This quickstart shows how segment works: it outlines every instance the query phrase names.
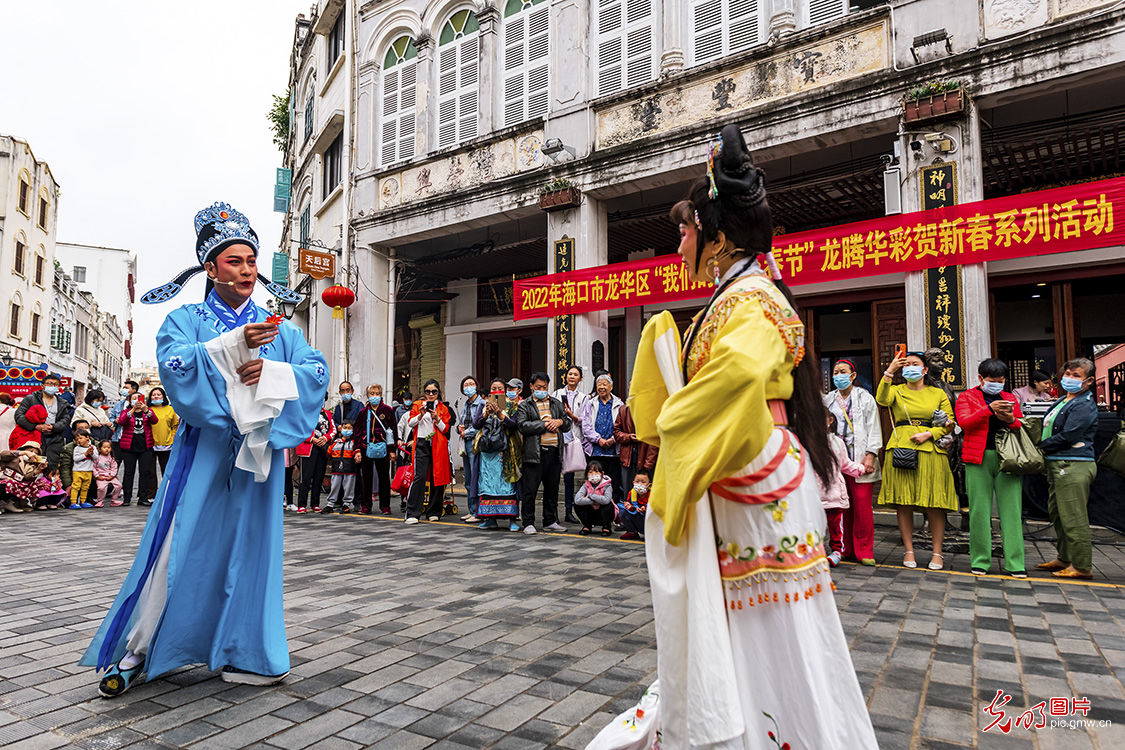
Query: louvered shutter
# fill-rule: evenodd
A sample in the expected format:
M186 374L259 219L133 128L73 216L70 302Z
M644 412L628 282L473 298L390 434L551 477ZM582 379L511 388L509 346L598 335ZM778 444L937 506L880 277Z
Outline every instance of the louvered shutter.
M397 146L398 150L397 159L402 160L413 158L415 151L416 78L417 67L414 62L403 63L400 82L401 92L399 99L399 133Z
M809 25L813 26L830 21L843 16L847 13L847 6L848 0L810 0L809 7Z
M653 0L602 0L599 6L597 51L598 57L598 95L604 95L647 82L652 78L653 24L652 12Z
M504 97L505 125L512 124L523 120L525 90L524 83L524 68L526 33L526 14L521 14L505 19L504 26Z
M759 21L758 0L725 0L729 3L728 17L725 27L729 32L728 46L723 54L731 54L749 49L758 43Z
M549 19L550 3L543 3L531 10L528 16L528 29L527 118L544 116L549 108L549 78L550 28Z
M396 160L398 99L399 95L399 75L402 69L394 68L384 72L383 83L382 132L381 142L382 146L381 158L383 165L392 163Z
M441 46L439 56L438 111L438 147L447 147L477 136L477 109L479 77L479 35L474 34Z
M459 74L460 79L458 99L458 141L462 142L476 137L478 133L477 121L478 113L479 66L480 44L479 33L462 41L458 45L460 49Z
M695 0L692 9L694 62L698 64L708 62L723 55L723 5L727 0Z

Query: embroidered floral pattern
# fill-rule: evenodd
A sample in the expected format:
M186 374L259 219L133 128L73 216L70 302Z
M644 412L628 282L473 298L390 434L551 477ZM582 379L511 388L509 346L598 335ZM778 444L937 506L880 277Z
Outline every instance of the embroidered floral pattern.
M733 313L740 305L752 299L759 301L764 315L777 329L796 367L805 355L805 328L796 312L765 275L753 274L737 281L732 289L709 309L696 318L693 327L699 327L690 351L686 352L689 378L694 376L709 359L713 342Z
M326 382L326 375L327 375L325 367L321 363L316 363L314 367L314 373L316 374L318 383L322 384Z
M774 729L767 732L769 738L775 747L779 750L791 750L790 743L786 742L782 743L778 736L780 731L776 720L771 714L763 711L762 713L773 725Z
M179 372L185 368L185 364L183 360L180 356L173 356L164 362L165 368L173 372Z
M809 530L803 538L797 535L788 535L780 538L776 545L770 544L759 547L745 546L716 537L721 577L725 580L737 580L761 573L792 572L802 570L825 560L822 534L818 531ZM773 511L775 519L778 512L785 513L778 508Z

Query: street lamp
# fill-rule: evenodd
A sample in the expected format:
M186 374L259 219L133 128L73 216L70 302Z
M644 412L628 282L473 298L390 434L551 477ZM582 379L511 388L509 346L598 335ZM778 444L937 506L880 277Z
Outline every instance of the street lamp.
M290 301L279 300L279 306L283 315L287 320L291 319L296 310L298 303Z

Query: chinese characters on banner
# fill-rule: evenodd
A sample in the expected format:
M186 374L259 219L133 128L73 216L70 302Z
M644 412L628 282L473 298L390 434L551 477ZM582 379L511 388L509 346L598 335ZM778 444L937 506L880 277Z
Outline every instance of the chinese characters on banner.
M935 269L927 269L925 277L926 321L926 337L930 347L940 347L944 352L943 361L931 363L934 377L939 379L953 389L960 390L966 388L965 371L963 300L961 288L961 268L957 266L948 266Z
M574 360L574 314L556 316L554 330L556 370L554 382L560 388L565 381L566 371ZM575 243L574 239L565 236L554 243L554 260L556 273L567 273L573 270Z
M809 284L956 265L1090 249L1125 244L1125 222L1119 221L1125 206L1125 177L1105 180L876 219L774 238L774 254L789 285ZM667 255L649 259L514 281L514 316L516 321L708 297L711 284L691 284L679 255Z
M924 273L924 297L926 312L926 339L929 347L937 347L943 351L942 361L932 363L934 375L954 389L966 389L963 304L960 268L952 265L926 269ZM957 194L956 162L950 162L921 167L919 175L922 208L927 210L945 208L957 205Z

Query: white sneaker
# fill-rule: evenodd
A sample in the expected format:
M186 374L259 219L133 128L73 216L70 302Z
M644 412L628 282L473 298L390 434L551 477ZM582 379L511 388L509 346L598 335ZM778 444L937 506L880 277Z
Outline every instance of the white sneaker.
M296 512L298 507L294 504L289 504L291 505L286 506L286 510L292 512Z
M418 524L420 519L412 517L407 517L404 522L405 524L409 525Z
M472 524L481 522L481 519L474 515L470 515L462 519L467 523Z
M221 678L224 682L257 686L265 686L274 685L282 682L289 673L288 671L279 675L263 675L235 669L231 667L224 667L221 673Z
M529 525L523 528L523 533L527 535L535 535L537 532L533 525Z
M428 521L432 522L436 522L440 520L438 516L429 516Z
M544 531L558 532L556 533L567 532L567 529L556 522L548 526L544 527Z

